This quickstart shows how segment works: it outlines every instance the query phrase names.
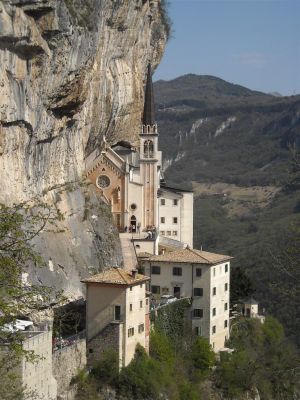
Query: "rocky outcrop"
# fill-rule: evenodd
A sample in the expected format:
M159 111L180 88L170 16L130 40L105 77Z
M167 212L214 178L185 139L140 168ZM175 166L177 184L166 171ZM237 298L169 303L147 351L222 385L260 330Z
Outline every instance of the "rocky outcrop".
M119 246L116 235L110 242L110 251L95 239L94 226L101 231L99 235L104 239L108 231L115 231L111 224L102 227L103 221L100 214L94 213L98 221L87 219L81 227L82 216L85 211L83 188L79 185L85 169L85 157L100 145L104 134L109 144L123 138L134 142L139 133L146 68L149 61L155 67L161 58L166 40L166 30L159 0L2 0L0 7L0 201L8 203L23 201L39 194L56 207L54 200L59 192L64 204L65 220L58 240L48 235L44 240L48 243L37 244L39 250L48 257L55 255L54 269L67 265L67 277L62 277L62 287L68 286L71 292L78 289L78 276L87 273L89 266L93 268L120 263ZM80 244L78 254L67 255L75 242ZM74 189L71 193L63 187L71 181ZM108 257L102 254L99 261L99 252L110 253Z

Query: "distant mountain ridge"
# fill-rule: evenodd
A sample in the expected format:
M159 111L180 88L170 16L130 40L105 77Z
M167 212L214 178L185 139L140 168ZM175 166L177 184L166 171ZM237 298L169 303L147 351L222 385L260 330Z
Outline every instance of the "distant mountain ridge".
M300 96L278 97L255 91L233 84L212 76L188 74L170 81L155 81L156 107L156 115L161 134L160 145L166 156L165 166L173 165L172 170L166 172L172 174L177 173L177 180L184 182L188 180L203 181L216 181L220 180L243 185L266 184L280 184L285 179L282 169L288 157L288 149L289 145L299 144L300 128ZM267 165L271 165L273 169L268 171ZM254 175L251 180L250 174Z

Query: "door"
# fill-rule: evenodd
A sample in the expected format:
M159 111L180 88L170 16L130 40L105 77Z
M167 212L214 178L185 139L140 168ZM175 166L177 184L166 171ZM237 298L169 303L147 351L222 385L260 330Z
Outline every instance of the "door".
M174 296L175 297L180 298L180 289L182 288L178 287L174 287L174 292L173 290Z
M136 232L136 226L137 224L136 217L133 215L130 220L131 228L132 228L132 232Z

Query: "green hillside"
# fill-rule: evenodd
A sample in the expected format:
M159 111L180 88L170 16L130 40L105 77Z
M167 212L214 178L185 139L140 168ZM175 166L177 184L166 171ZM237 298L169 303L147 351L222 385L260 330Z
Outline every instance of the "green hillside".
M187 75L168 82L161 81L155 82L156 104L156 115L160 130L160 147L164 154L165 176L170 183L195 189L195 201L194 246L215 251L224 252L234 256L233 268L242 267L251 279L256 291L254 295L268 312L277 316L285 325L289 334L295 339L299 340L300 318L299 312L300 282L280 270L278 259L290 243L289 239L290 231L300 224L300 187L287 185L298 172L293 171L292 164L293 156L290 148L296 149L300 147L300 96L276 97L244 88L210 76ZM299 291L299 296L294 295L295 291ZM289 296L293 287L293 297ZM235 276L233 272L233 289Z

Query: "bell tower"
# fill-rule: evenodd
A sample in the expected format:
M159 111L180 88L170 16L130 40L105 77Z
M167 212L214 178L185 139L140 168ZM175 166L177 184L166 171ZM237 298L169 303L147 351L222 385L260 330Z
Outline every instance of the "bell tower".
M140 134L140 160L141 178L144 188L144 227L151 226L158 227L157 198L157 192L159 184L160 153L158 150L158 134L157 125L154 119L154 101L151 65L148 64L147 80L145 90L144 110L142 120L142 130Z

